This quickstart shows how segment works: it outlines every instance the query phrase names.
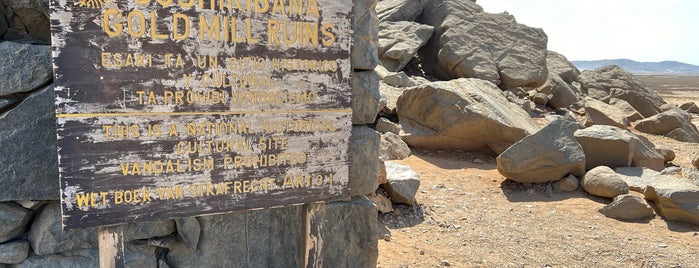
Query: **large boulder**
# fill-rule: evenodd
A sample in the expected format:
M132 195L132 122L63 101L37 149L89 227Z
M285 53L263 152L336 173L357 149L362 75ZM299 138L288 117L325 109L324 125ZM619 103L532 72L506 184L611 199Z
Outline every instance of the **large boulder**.
M379 159L384 160L401 160L410 156L411 155L411 151L407 144L401 139L399 135L392 132L388 132L381 135L381 143L379 155Z
M23 234L32 215L31 211L24 208L12 202L2 202L0 205L0 243L13 239Z
M679 108L689 113L698 114L699 114L699 106L697 106L695 102L687 102L680 105Z
M660 170L664 169L664 158L657 150L654 145L644 137L635 135L629 131L612 126L602 125L595 125L575 132L575 138L582 147L585 153L586 159L586 169L591 169L598 166L621 167L629 166L646 167L656 170Z
M554 74L560 77L564 82L571 83L577 80L580 72L575 65L570 62L566 57L556 52L548 50L546 58L546 62L547 68L550 74Z
M632 106L627 101L615 98L610 98L609 103L609 104L614 106L621 110L626 118L629 122L634 122L643 119L644 117Z
M372 70L379 64L378 51L378 26L379 22L377 17L376 8L377 0L354 0L353 17L353 42L351 56L351 60L352 68L362 70Z
M681 141L690 142L699 142L699 132L696 127L691 121L691 115L686 112L679 109L671 109L671 110L663 112L636 122L635 129L645 133L660 135L664 135Z
M415 196L420 185L420 176L412 169L408 166L391 162L385 162L388 183L384 185L393 203L400 203L408 205L413 205L415 202Z
M51 59L51 46L43 45L22 44L13 42L0 42L0 73L0 96L8 95L19 92L26 92L37 88L45 84L53 79L53 73Z
M0 192L0 201L19 200L55 200L59 199L58 169L56 147L56 133L54 99L54 91L53 86L49 86L34 92L12 109L0 115L0 145L3 155L0 159L0 185L9 185Z
M410 146L418 148L481 150L490 150L498 154L528 135L535 133L539 128L532 123L531 117L521 108L508 102L502 91L493 84L489 82L477 79L458 79L456 80L430 83L405 90L397 102L397 112L403 131L402 139Z
M655 212L653 209L644 199L632 194L626 194L624 195L620 195L614 198L612 203L606 205L598 211L605 215L605 216L623 221L628 221L632 222L651 218L655 216Z
M585 156L582 148L575 139L574 132L582 127L570 114L557 119L536 133L525 138L510 147L496 158L499 173L515 181L525 183L536 183L560 180L564 176L568 174L577 175L583 175L585 171Z
M699 225L699 186L689 179L675 177L661 174L651 170L635 168L625 168L616 170L623 175L633 191L642 191L645 198L654 202L659 209L661 214L669 220L687 222Z
M623 177L607 166L599 166L587 172L582 179L581 185L585 191L593 195L610 198L614 198L620 195L628 194L629 190L629 187Z
M379 0L376 6L376 9L378 17L381 22L394 21L414 21L422 12L425 5L428 1L426 0Z
M477 78L489 81L505 89L523 86L537 87L543 84L549 75L546 67L547 37L542 29L528 27L517 22L514 17L506 13L500 14L483 13L481 7L471 0L461 0L443 1L430 1L425 7L420 22L435 27L435 33L430 41L420 52L424 67L427 72L444 80L459 78Z
M614 65L610 65L591 70L583 71L579 77L583 92L594 98L601 100L605 100L609 98L616 98L624 100L630 104L645 117L650 117L663 111L662 106L667 103L658 95L631 74L619 67Z
M420 24L415 22L401 21L396 22L382 22L379 26L379 30L378 34L379 40L378 44L379 56L383 66L389 71L393 72L397 72L403 69L417 53L418 49L422 47L430 38L433 32L433 27L428 25Z
M585 99L585 108L586 116L584 120L584 125L588 127L594 125L608 125L626 129L630 124L622 110L616 107L595 99L589 97Z
M542 86L537 91L545 94L550 97L548 105L554 108L565 108L579 101L579 100L574 89L556 74L550 72L547 82Z
M44 0L7 0L0 3L0 7L4 5L8 8L0 15L0 39L25 43L34 43L48 45L50 44L50 29L49 14L48 10L49 6L48 1Z
M367 194L372 192L379 186L376 182L376 178L379 173L379 166L378 162L381 135L374 130L366 126L353 126L351 134L350 145L350 156L349 187L351 196L358 196Z

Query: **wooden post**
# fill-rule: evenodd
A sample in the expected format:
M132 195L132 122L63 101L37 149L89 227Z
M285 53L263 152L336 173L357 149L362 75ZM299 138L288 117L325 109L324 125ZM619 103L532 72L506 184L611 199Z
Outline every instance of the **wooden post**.
M102 268L125 268L124 255L123 225L116 225L114 226L102 226L98 227L99 267Z
M322 238L320 239L322 224L317 221L317 213L322 213L325 203L323 202L315 202L317 203L304 204L304 248L303 255L304 261L303 267L307 268L320 267L324 266L321 254L323 249Z

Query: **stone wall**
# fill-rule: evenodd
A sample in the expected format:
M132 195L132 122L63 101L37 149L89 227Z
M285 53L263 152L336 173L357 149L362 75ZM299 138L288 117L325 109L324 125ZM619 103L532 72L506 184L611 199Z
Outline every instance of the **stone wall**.
M377 188L379 134L369 127L374 121L379 108L379 78L373 70L378 63L377 46L378 22L375 10L376 0L354 0L354 43L351 57L354 70L352 82L354 112L351 145L350 190L352 196L349 200L307 205L229 213L218 215L139 223L124 226L126 267L375 267L378 254L376 234L376 207L364 196ZM62 231L56 146L54 99L48 12L48 0L1 0L0 5L0 154L0 267L94 267L98 266L97 229Z

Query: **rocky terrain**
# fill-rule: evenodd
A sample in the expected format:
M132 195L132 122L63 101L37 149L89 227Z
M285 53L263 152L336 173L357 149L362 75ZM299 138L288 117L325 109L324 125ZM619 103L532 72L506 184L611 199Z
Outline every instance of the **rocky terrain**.
M610 60L577 61L571 61L576 67L582 70L590 70L609 65L616 65L621 67L627 71L636 74L643 74L650 75L654 74L675 75L695 75L699 74L699 66L675 61L649 62L639 62L627 59L614 59Z
M379 189L368 196L379 208L380 267L477 266L489 267L566 266L696 267L699 260L692 251L699 245L699 176L697 155L698 143L696 96L667 100L652 87L619 66L607 66L581 72L562 55L546 49L547 37L543 30L520 24L510 14L489 14L473 1L412 1L384 0L377 3L380 66L375 69L380 81L381 102L375 128L382 136L380 157L386 170L378 176Z

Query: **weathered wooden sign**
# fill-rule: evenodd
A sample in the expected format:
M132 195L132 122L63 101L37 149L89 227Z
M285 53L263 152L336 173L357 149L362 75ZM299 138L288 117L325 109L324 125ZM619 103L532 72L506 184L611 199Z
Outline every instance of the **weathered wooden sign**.
M63 219L63 228L69 229L296 204L343 198L348 194L348 146L351 127L351 91L349 87L352 1L316 0L51 0L51 23L56 92L58 146Z

